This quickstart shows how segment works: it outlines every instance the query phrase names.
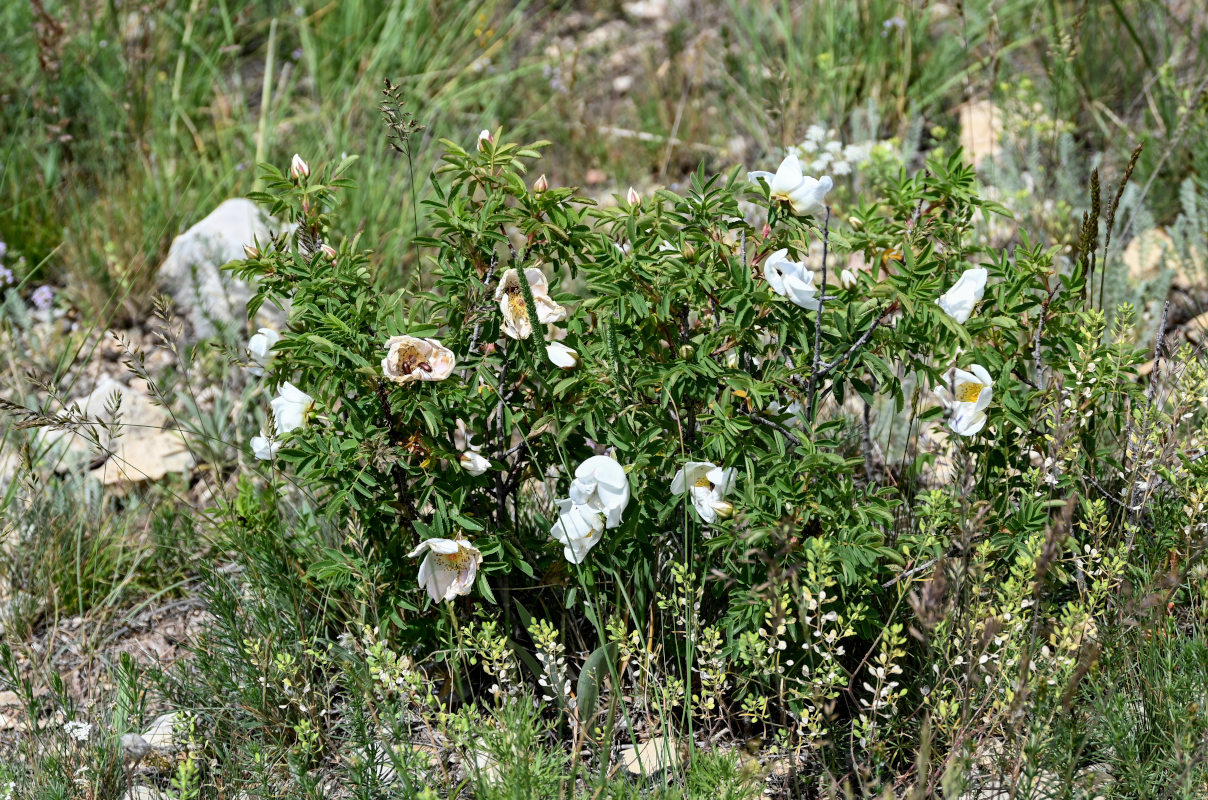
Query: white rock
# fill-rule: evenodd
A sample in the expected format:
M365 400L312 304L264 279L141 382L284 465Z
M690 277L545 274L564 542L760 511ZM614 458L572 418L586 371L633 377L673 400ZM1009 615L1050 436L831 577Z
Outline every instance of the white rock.
M960 130L960 142L966 156L975 168L979 168L986 159L994 160L1001 150L1000 139L1003 129L1003 111L990 101L983 100L965 104L959 108Z
M271 221L250 199L236 198L224 201L214 211L176 238L158 272L159 282L183 310L191 324L193 337L199 339L213 336L220 327L236 326L241 328L246 323L246 305L251 293L248 284L220 267L234 260L245 258L244 245L252 245L257 239L262 245L272 236ZM279 310L269 309L264 312L264 323L279 328L284 320Z
M631 745L620 750L621 763L630 774L652 776L667 768L676 766L681 758L678 745L672 740L665 737L656 737L639 744L636 748Z
M175 727L178 721L178 716L175 712L159 716L141 736L154 749L172 749L175 745Z
M139 785L129 789L121 796L121 800L168 800L167 796L162 793L155 788L143 785Z
M92 393L71 403L90 419L113 423L112 401L116 393L121 398L116 415L118 422L114 437L102 429L97 431L101 444L113 453L90 474L106 485L135 483L163 478L167 474L184 472L192 465L193 459L186 443L165 409L153 404L150 395L122 384L103 375ZM88 439L74 433L48 430L45 435L55 450L58 472L66 472L80 467L93 456Z
M1122 260L1128 269L1130 278L1137 283L1147 282L1157 277L1167 268L1178 269L1179 263L1172 238L1164 229L1155 228L1143 232L1130 240L1122 252Z

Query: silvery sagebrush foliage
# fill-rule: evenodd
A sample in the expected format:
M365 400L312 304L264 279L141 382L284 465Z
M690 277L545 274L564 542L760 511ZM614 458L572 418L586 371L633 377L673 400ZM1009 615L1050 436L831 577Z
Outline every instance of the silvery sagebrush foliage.
M752 725L779 723L809 741L826 739L835 698L852 693L854 738L864 748L897 718L907 648L903 598L954 550L976 546L986 569L1046 567L1045 580L1073 574L1050 566L1082 530L1063 516L1073 493L1120 490L1119 432L1142 392L1125 379L1085 385L1087 365L1101 364L1126 377L1142 357L1126 345L1102 344L1102 313L1086 310L1088 253L1066 262L1024 237L1010 250L974 243L974 219L1004 210L980 197L972 170L954 153L890 183L883 197L861 197L840 215L825 204L825 186L790 163L773 173L694 174L685 192L632 193L606 209L549 180L525 178L544 144L516 145L497 134L480 136L470 149L449 141L426 204L432 236L422 239L421 290L382 292L383 277L358 240L328 240L349 164L295 163L288 176L266 165L267 192L257 199L298 227L277 241L260 243L232 268L259 287L252 304L290 301L288 326L260 363L266 388L309 401L284 427L268 413L256 455L322 500L321 512L348 529L380 571L392 620L411 639L436 645L472 604L501 605L504 637L524 635L532 607L563 609L564 633L640 655L630 636L653 635L665 646L673 681L710 717L724 704ZM949 431L939 450L919 451L894 481L880 480L857 410L886 403L913 409L911 437L924 427ZM415 578L427 540L474 560L453 583L432 589L430 563L421 582L449 613L432 610ZM941 456L953 465L947 500L921 495L916 478ZM740 199L766 208L766 225L752 226L739 211ZM649 627L640 610L657 607L670 614L666 630ZM785 263L811 296L784 287ZM921 616L943 606L942 591L913 611ZM698 646L705 661L671 658ZM582 720L596 711L562 698ZM559 675L561 695L583 692ZM916 507L950 509L930 520ZM808 199L793 195L808 180Z

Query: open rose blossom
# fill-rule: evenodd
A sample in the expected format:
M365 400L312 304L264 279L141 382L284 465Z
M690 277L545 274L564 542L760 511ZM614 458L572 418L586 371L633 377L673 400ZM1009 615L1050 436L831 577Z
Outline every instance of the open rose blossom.
M737 471L733 468L723 469L710 462L699 462L689 461L674 476L671 488L673 494L682 494L688 492L693 506L703 521L712 524L716 519L729 517L733 512L733 506L723 498L731 491Z
M564 546L564 556L567 561L574 564L581 564L587 554L601 539L605 524L604 514L585 505L579 505L569 498L555 500L560 515L550 530L551 537Z
M482 559L482 553L468 541L460 539L431 538L423 541L408 556L413 558L425 553L418 575L418 584L426 590L434 602L447 601L470 592Z
M622 514L630 500L630 488L624 467L611 457L602 455L590 457L579 465L569 491L569 499L576 505L585 506L593 511L604 514L607 528L614 528L620 525Z
M503 274L494 294L494 298L499 304L503 318L502 329L507 336L514 339L528 339L532 334L532 327L528 314L521 287L519 274L516 269L508 269ZM531 290L539 321L547 325L564 320L567 315L566 309L552 300L548 293L548 282L542 271L536 268L526 268L525 275Z
M814 284L814 273L805 266L804 262L794 262L787 257L788 249L780 249L770 254L764 264L765 277L774 292L785 297L800 307L810 310L817 310L819 306L818 291Z
M987 421L986 410L993 398L993 379L982 365L972 364L969 371L953 368L947 375L948 384L936 387L934 392L940 402L949 412L949 427L957 434L963 436L972 436L979 432Z
M386 343L389 352L381 363L385 377L399 384L404 384L415 381L439 381L448 378L456 364L455 355L435 339L425 339L404 335L391 337Z
M753 171L748 173L748 180L752 183L756 183L761 179L767 182L772 200L788 203L796 215L803 216L817 214L825 210L825 196L833 187L833 180L828 175L818 179L804 175L800 161L795 155L789 155L782 161L775 174L764 171Z
M270 401L270 404L278 433L284 434L306 426L309 416L314 404L313 398L287 381L281 384L278 390L278 395Z

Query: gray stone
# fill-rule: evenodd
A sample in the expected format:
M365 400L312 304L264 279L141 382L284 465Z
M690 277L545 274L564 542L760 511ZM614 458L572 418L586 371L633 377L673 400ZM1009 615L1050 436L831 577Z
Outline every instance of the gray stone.
M256 204L244 197L225 200L212 212L176 238L158 272L158 281L182 310L190 324L193 340L211 337L221 328L243 328L246 323L246 307L252 291L247 283L221 268L232 261L246 258L243 246L258 243L262 246L273 236L273 222ZM280 328L284 318L279 310L265 308L262 323Z
M141 736L150 747L159 750L169 750L174 748L176 743L175 734L175 729L178 719L178 715L174 713L159 716Z

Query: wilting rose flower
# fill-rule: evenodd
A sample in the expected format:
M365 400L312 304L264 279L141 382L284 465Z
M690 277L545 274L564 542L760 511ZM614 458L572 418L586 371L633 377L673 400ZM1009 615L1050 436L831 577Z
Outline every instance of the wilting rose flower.
M553 539L564 545L564 556L568 562L576 564L582 563L587 553L601 540L604 527L604 515L584 505L575 504L572 499L559 499L555 501L559 511L558 519L551 528L550 533Z
M771 199L789 203L795 214L802 216L818 213L825 209L825 196L833 186L833 180L828 176L817 179L804 175L799 158L791 154L782 161L775 174L764 171L753 171L748 173L748 180L754 184L761 178L768 182Z
M533 333L522 291L519 274L516 269L508 269L503 273L494 294L494 298L499 304L503 318L502 331L512 339L528 339ZM567 310L552 300L548 293L548 282L542 271L536 268L527 268L524 273L531 290L539 321L549 326L566 318Z
M281 446L281 442L263 434L253 437L250 442L253 454L259 460L272 460Z
M447 379L456 365L455 355L437 340L401 335L390 338L385 344L388 349L388 353L381 363L383 372L386 378L400 384L404 384L415 381L438 381Z
M963 272L955 285L935 301L947 314L959 323L964 324L971 315L977 304L982 300L989 272L983 268L973 268Z
M258 375L271 359L271 350L280 339L280 334L271 328L261 327L258 332L249 338L247 349L248 353L258 366L253 371Z
M279 387L277 396L270 403L276 424L276 429L278 433L284 434L305 426L314 403L313 398L287 381Z
M764 264L765 277L774 292L787 298L798 306L811 310L817 310L819 306L813 272L807 268L803 262L794 262L787 258L788 249L781 249L770 254Z
M482 553L467 540L457 539L433 538L422 541L408 556L413 558L426 553L418 574L418 584L426 590L434 602L447 601L470 592L478 569L482 561Z
M703 521L711 524L718 518L726 518L732 514L733 506L723 499L732 488L736 473L734 468L723 469L710 462L696 462L690 461L674 475L671 489L674 494L682 494L687 491L694 507Z
M947 375L949 385L938 386L934 391L941 404L949 411L949 428L962 436L973 436L981 430L987 419L985 412L993 397L993 379L982 365L972 364L969 371L953 368Z
M607 528L613 528L620 525L622 514L629 501L630 491L628 480L623 467L614 459L608 456L592 456L579 465L569 491L570 500L577 505L585 506L594 511L604 514Z

